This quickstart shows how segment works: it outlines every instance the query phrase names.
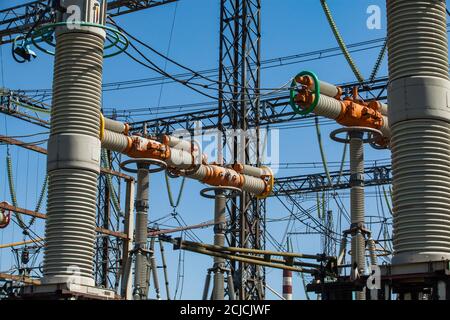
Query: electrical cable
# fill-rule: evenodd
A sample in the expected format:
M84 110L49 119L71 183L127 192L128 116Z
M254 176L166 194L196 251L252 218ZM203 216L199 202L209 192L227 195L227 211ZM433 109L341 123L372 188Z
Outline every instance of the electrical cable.
M178 3L177 1L175 4L173 17L172 24L169 37L168 46L166 56L169 56L172 42L173 35L177 13ZM158 106L156 114L157 116L161 102L165 81L163 80L161 85L157 104ZM165 61L163 70L166 72L167 70L168 60L166 59Z
M326 1L327 0L320 0L324 12L327 18L329 24L332 30L336 40L338 43L344 55L354 74L357 79L360 83L364 83L364 78L353 60L343 39L339 31Z
M378 56L375 64L369 78L369 82L373 82L381 66L383 60L387 51L387 39L386 39L382 47Z

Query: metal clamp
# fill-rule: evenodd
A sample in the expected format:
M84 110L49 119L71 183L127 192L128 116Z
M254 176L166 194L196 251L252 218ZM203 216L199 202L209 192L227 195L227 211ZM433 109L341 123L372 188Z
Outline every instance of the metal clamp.
M138 158L134 159L130 159L120 163L120 168L126 172L133 173L137 173L139 169L133 169L126 166L129 164L135 163L137 165L148 165L149 167L148 172L150 173L154 173L162 171L166 169L167 165L164 161L156 159L148 158ZM152 169L150 169L151 164L152 165L158 166L156 168Z

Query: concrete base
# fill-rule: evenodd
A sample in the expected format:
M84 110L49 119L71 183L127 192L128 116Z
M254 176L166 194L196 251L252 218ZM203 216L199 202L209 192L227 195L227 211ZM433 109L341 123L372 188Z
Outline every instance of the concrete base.
M49 300L116 300L121 299L119 295L118 297L113 290L79 284L69 283L61 283L57 284L46 284L29 286L25 287L22 295L22 299Z

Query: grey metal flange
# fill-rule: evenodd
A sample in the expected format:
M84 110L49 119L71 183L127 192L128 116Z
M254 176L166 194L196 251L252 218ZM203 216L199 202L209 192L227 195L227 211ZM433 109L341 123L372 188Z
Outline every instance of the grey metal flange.
M201 196L210 199L215 199L215 194L217 192L222 192L225 197L227 198L231 198L235 196L238 194L242 193L242 190L238 188L234 187L224 186L220 186L216 187L208 187L201 190L200 193ZM211 190L214 194L210 194Z
M149 169L148 170L149 173L154 173L162 171L166 169L167 165L164 161L156 159L148 158L138 158L134 159L130 159L122 162L120 164L121 169L127 172L132 173L137 173L139 169L133 169L129 167L127 167L127 165L132 164L136 164L136 166L143 165L148 165ZM152 169L151 168L152 164L153 165L157 167Z
M373 128L365 127L354 126L352 127L343 127L336 130L330 133L330 138L335 141L337 142L344 143L349 143L350 141L350 136L349 138L350 133L355 132L361 132L367 136L363 137L363 143L371 143L377 140L378 139L383 137L383 136L382 132L378 130ZM342 133L346 133L347 134L346 138L339 137L338 135Z

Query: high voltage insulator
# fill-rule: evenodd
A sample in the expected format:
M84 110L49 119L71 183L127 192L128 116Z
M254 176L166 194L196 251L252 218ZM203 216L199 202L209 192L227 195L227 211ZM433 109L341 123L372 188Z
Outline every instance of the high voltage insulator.
M389 62L390 83L388 93L390 126L392 133L391 143L392 147L393 175L394 254L392 262L394 265L446 260L450 259L450 170L450 159L449 155L450 141L450 85L448 73L448 45L446 25L446 2L441 0L430 1L408 0L387 1Z

